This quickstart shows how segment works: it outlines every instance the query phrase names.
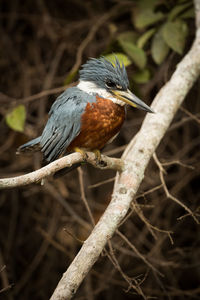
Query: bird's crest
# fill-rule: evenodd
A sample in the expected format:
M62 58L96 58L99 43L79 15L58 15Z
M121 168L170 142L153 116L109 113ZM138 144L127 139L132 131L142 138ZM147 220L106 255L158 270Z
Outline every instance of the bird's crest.
M103 87L105 83L105 79L112 79L117 84L121 86L125 89L128 87L129 83L126 71L124 64L120 62L116 55L114 62L113 60L111 61L102 56L103 57L97 58L99 59L93 58L89 59L86 63L82 65L82 69L79 71L80 77L81 80L88 81L92 81L97 83Z

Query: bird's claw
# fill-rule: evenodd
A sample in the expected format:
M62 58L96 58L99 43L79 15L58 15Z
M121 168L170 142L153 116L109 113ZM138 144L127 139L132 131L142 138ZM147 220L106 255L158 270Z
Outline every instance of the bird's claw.
M86 152L82 149L77 147L76 148L75 146L74 151L80 153L82 155L84 163L86 161L87 161L88 156Z
M94 150L93 152L95 155L95 159L97 164L99 164L101 161L101 154L99 150Z

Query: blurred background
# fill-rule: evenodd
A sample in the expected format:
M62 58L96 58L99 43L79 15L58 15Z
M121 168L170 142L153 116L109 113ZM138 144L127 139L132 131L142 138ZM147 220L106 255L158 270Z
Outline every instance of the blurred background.
M54 1L37 0L33 1L0 0L0 66L1 70L0 87L0 178L24 174L40 168L43 163L41 154L15 156L17 147L40 134L48 117L48 112L56 97L66 88L78 80L78 68L90 57L105 56L112 60L114 52L126 65L132 91L149 105L159 90L170 78L178 63L190 48L195 35L194 9L192 1L177 0L103 1L58 0ZM119 229L122 234L115 234L106 250L92 269L77 292L75 299L140 299L151 297L159 299L200 299L200 245L199 226L194 218L199 216L200 182L200 80L193 87L175 117L169 129L157 150L157 160L152 159L145 173L145 177L126 219ZM88 236L92 229L91 221L82 199L86 197L96 223L110 201L115 171L103 171L84 165L80 171L75 170L59 179L48 178L43 186L37 184L1 191L0 196L0 299L33 299L42 300L49 299L62 275L81 247L82 243ZM145 116L144 112L128 108L126 121L117 139L104 149L103 153L119 158L126 146L138 131ZM176 202L183 202L194 214L193 216ZM161 165L165 171L160 172Z

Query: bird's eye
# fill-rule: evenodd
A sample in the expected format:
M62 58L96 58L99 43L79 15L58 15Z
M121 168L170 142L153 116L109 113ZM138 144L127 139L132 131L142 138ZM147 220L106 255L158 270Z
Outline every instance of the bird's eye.
M115 88L116 86L116 84L112 81L110 80L106 80L106 83L105 83L108 88Z

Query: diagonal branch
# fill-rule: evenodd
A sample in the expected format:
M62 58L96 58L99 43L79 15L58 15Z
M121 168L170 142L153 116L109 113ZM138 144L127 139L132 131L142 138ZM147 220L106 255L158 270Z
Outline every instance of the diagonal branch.
M96 261L108 241L112 236L116 229L127 213L133 199L139 187L144 176L144 172L148 164L150 159L168 128L173 118L188 92L200 74L200 20L199 16L200 10L200 0L195 1L197 12L197 28L196 37L191 49L178 65L176 70L167 84L159 92L153 102L153 108L157 113L153 115L147 115L140 130L135 140L129 144L122 157L124 160L124 170L119 174L118 172L115 184L112 199L105 212L97 224L66 272L63 275L50 300L71 299L86 275Z

